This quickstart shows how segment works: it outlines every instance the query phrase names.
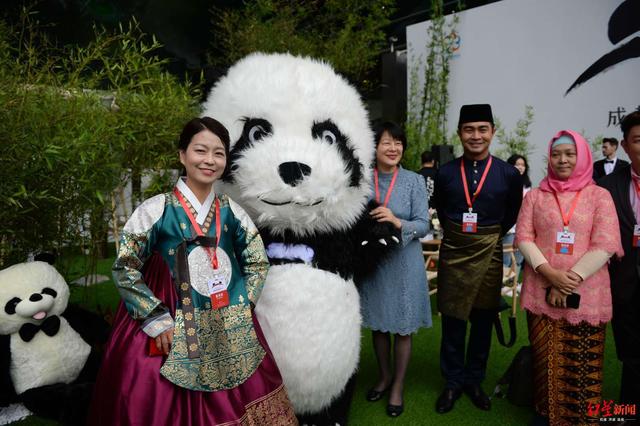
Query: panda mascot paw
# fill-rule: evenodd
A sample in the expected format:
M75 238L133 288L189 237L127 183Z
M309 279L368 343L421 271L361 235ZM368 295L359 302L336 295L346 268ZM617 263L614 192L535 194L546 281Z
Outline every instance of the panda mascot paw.
M393 249L401 244L402 235L400 230L388 222L379 222L372 218L370 213L381 205L375 200L370 200L364 213L361 219L357 224L354 231L356 236L357 247L359 262L354 265L354 280L356 285L360 285L365 278L375 270L377 266L385 257L391 253Z
M0 418L9 412L10 404L21 403L37 415L53 419L65 424L84 424L93 389L93 383L99 368L100 358L89 343L105 343L108 332L108 324L96 315L77 308L69 308L70 319L62 315L67 307L69 288L63 278L54 267L45 262L35 261L15 265L0 271L0 383L2 390ZM73 326L76 322L80 334ZM91 338L83 338L80 333Z
M229 129L231 144L228 165L229 172L217 185L216 190L227 194L249 214L258 228L266 247L271 266L255 311L283 378L290 399L301 423L324 425L346 424L359 359L361 323L359 294L354 283L355 268L367 261L375 263L378 258L364 259L368 246L380 252L399 243L400 237L385 225L380 226L368 219L367 201L370 196L375 145L366 110L357 91L327 64L313 59L284 54L255 53L237 62L212 90L203 106L203 115L216 118Z
M401 231L388 222L379 222L371 218L370 213L381 205L376 200L370 200L367 206L366 214L363 217L359 225L359 230L363 234L359 236L363 239L360 244L363 246L367 245L371 241L372 241L383 246L393 246L398 245L401 241Z

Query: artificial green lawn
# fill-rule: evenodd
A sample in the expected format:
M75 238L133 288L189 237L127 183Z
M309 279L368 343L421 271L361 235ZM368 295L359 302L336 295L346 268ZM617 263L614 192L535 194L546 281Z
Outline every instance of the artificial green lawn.
M405 412L399 417L394 419L387 417L385 412L386 398L374 403L367 402L364 397L367 390L376 380L377 369L372 347L370 331L363 329L361 359L358 373L356 393L353 398L349 420L350 424L355 426L388 425L526 425L530 422L532 414L529 409L514 406L505 399L492 399L492 411L486 412L476 408L464 394L451 412L443 415L435 413L435 402L444 384L439 368L439 350L441 331L439 315L433 314L433 328L422 329L414 336L412 356L405 384ZM527 344L526 318L522 311L518 311L518 336L516 344L510 349L500 346L494 336L487 374L483 387L488 394L492 393L497 381L507 369L512 359L520 347ZM71 301L93 310L99 309L103 312L109 309L114 313L119 299L112 281L89 287L71 287ZM619 391L620 365L615 354L615 348L610 325L607 330L603 393L603 399L617 400ZM55 425L56 423L40 419L33 416L15 425L33 426L38 425ZM97 273L109 276L113 259L98 261ZM72 265L69 274L70 281L77 278L81 267ZM436 307L436 295L431 300L432 307ZM502 324L507 327L505 318Z
M412 356L406 378L404 397L405 412L399 418L390 418L386 416L386 398L374 403L366 401L364 395L376 380L377 370L375 358L372 347L370 331L363 329L361 359L357 381L357 388L353 400L349 419L351 425L495 425L528 425L532 417L530 409L514 406L505 399L492 399L492 410L488 412L477 409L464 394L457 402L453 410L446 414L435 413L435 403L444 385L439 368L439 352L441 332L440 317L434 313L432 329L421 329L414 338ZM526 318L523 311L518 311L518 335L516 343L510 350L500 346L494 334L487 372L483 388L488 394L492 393L498 380L507 369L519 348L528 344L526 325ZM615 353L615 347L610 325L607 329L604 372L603 399L618 399L621 368ZM431 299L432 307L436 307L436 295ZM502 322L508 335L506 317Z

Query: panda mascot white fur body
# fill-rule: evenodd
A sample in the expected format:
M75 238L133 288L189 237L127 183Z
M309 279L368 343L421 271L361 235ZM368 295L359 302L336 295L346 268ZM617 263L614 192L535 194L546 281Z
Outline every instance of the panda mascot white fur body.
M23 402L29 410L37 414L71 424L84 422L93 383L84 383L85 378L95 379L98 360L93 355L92 348L61 314L66 310L69 296L69 288L61 275L48 263L36 261L14 265L0 272L0 383L4 392L0 407L13 402Z
M362 240L368 240L366 203L371 190L370 177L375 148L366 110L356 90L325 63L286 54L258 54L248 56L233 66L211 91L204 106L203 115L216 118L228 128L231 137L230 172L217 189L227 193L249 213L259 229L266 246L271 265L263 291L256 307L256 313L279 368L295 411L303 424L345 424L359 359L361 318L358 292L354 282L354 273L369 268L384 248L378 243L362 245Z

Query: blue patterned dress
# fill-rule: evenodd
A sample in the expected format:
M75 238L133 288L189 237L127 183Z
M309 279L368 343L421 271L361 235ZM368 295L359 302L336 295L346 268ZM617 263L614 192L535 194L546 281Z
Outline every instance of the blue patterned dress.
M361 307L364 326L373 330L404 335L415 333L421 327L432 327L431 311L422 248L419 239L427 234L429 215L425 182L422 176L410 171L400 168L388 206L402 222L402 243L378 267L374 274L363 283L360 290L361 296ZM393 174L379 173L379 187L381 201L385 199Z

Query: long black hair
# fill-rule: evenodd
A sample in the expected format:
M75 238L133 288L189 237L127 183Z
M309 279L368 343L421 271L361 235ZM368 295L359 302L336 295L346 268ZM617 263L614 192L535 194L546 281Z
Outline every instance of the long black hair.
M225 126L214 118L208 117L198 117L194 118L185 124L179 138L177 145L179 150L186 151L193 137L198 133L204 130L208 130L220 138L223 144L225 152L225 156L228 161L230 148L230 138L229 133ZM225 167L222 177L227 175L229 168ZM185 175L184 169L181 175Z
M526 188L531 188L532 184L529 175L529 168L527 160L525 157L519 154L513 154L507 159L507 163L513 165L514 167L518 159L523 159L525 166L525 170L522 176L523 186Z

